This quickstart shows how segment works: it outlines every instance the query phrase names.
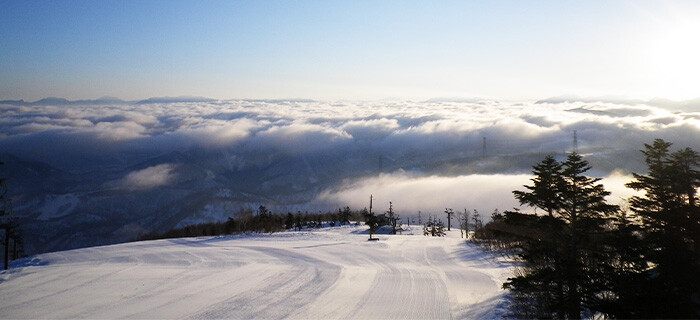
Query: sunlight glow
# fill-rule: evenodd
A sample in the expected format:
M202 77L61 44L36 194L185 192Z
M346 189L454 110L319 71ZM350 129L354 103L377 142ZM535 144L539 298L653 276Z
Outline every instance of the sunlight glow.
M675 21L662 24L658 31L650 37L648 50L646 54L646 59L649 75L656 84L658 92L664 92L668 98L685 99L697 97L697 85L700 74L700 22L696 19L680 19Z

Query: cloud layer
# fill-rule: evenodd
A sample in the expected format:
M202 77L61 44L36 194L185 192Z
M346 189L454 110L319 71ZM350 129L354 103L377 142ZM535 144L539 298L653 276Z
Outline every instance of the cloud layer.
M373 195L375 212L382 213L387 210L391 200L394 204L394 210L403 217L416 216L419 211L425 214L441 214L446 207L458 210L478 210L486 218L495 208L501 211L518 208L528 212L536 211L534 208L521 207L512 194L512 190L525 190L522 185L532 185L530 174L479 174L455 176L420 176L404 172L396 172L391 174L383 174L377 177L348 181L338 188L322 192L316 200L321 204L325 202L333 204L342 203L358 208L369 207L369 195ZM633 177L618 172L614 172L601 181L611 194L607 199L612 204L622 204L635 192L623 186L625 183L631 181Z
M167 230L188 224L225 220L243 209L254 209L263 203L275 212L323 211L349 205L354 209L368 206L370 194L375 196L374 212L387 211L390 200L401 217L430 214L443 216L444 208L478 210L486 218L494 209L505 210L518 206L511 192L529 183L531 167L550 153L561 161L572 148L575 130L579 150L594 168L589 174L603 178L607 189L614 193L608 200L617 205L632 192L623 185L630 180L630 172L646 171L639 149L657 137L675 143L674 148L689 147L700 151L700 112L675 111L644 103L587 101L505 102L482 100L452 101L448 100L360 102L234 100L226 101L152 101L148 103L106 102L55 103L56 99L37 104L0 103L0 160L5 162L0 176L8 177L8 189L28 238L27 247L30 253L112 243L136 238L139 232Z
M513 197L511 191L519 186L528 182L529 176L524 174L516 175L487 175L481 174L451 177L439 176L428 176L424 177L402 172L391 174L384 174L375 178L369 178L351 182L336 190L327 190L320 194L317 200L332 203L345 203L356 208L369 207L369 195L373 195L374 201L373 205L374 211L381 214L388 209L390 200L394 205L394 210L402 216L416 216L419 211L425 214L441 214L445 208L452 208L458 210L466 209L489 213L497 208L501 210L517 207L518 203Z
M280 151L297 154L311 153L331 149L348 147L386 150L387 155L404 153L408 150L460 150L477 154L482 151L482 138L486 137L487 151L495 154L535 151L559 151L571 147L571 134L576 129L582 149L621 148L637 148L654 137L663 137L682 145L698 143L691 137L700 130L700 113L671 111L648 105L620 105L602 102L518 103L503 103L492 101L466 102L396 102L370 103L294 101L257 101L235 100L194 103L171 103L100 105L70 105L0 106L0 144L7 152L24 153L41 140L65 139L84 147L117 148L125 152L155 145L154 153L193 147L214 148L244 147L247 152L264 151Z
M390 102L229 100L225 101L164 102L129 104L0 105L0 149L28 160L44 162L71 173L102 171L127 172L119 178L122 186L134 189L147 189L172 183L176 161L195 163L203 176L224 176L244 189L254 188L266 196L283 188L290 194L297 192L311 193L321 201L354 202L380 190L389 190L386 199L406 194L406 208L417 209L422 199L436 199L457 207L460 196L447 190L470 190L470 186L508 184L507 191L520 184L530 167L548 153L562 154L572 150L573 134L576 130L578 147L595 168L592 174L599 176L645 170L639 150L655 138L662 138L681 146L700 150L700 113L675 111L640 102L562 101L556 100L512 103L484 100L455 101L443 100ZM502 209L512 206L510 194L493 190L500 205L488 204ZM467 204L489 198L487 188L471 188L482 193L465 195ZM173 153L186 154L188 159L174 159ZM353 188L337 189L352 180ZM257 180L249 178L255 169ZM493 174L509 175L507 179ZM171 157L160 162L159 157Z
M118 186L124 188L132 190L135 189L149 189L166 185L175 179L175 174L173 173L174 165L170 164L161 164L158 165L135 171L129 173L117 183Z

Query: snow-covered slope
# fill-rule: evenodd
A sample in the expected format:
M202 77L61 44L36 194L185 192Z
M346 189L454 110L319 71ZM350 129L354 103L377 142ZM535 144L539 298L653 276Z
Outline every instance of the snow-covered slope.
M189 318L200 319L223 318L293 318L297 319L372 318L493 318L505 314L506 292L499 287L511 272L510 264L501 261L459 238L459 231L453 231L445 238L435 238L418 235L378 235L379 241L367 242L366 227L345 226L308 232L288 232L270 235L178 239L140 242L44 254L15 262L15 269L0 273L0 314L4 318Z

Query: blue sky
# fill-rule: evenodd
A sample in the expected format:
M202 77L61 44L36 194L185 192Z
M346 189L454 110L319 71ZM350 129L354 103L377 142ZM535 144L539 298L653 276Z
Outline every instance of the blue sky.
M697 85L700 72L700 1L302 1L0 1L0 99L35 100L49 95L81 100L108 95L132 100L156 96L196 95L216 98L423 99L434 97L483 97L501 99L533 99L565 94L586 96L611 95L650 98L690 99L700 96Z

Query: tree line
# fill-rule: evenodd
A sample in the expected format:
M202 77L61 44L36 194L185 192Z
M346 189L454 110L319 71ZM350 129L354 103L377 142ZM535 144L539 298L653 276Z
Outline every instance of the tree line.
M3 269L5 270L9 269L11 260L15 260L26 256L24 249L24 239L18 223L19 217L13 213L11 202L7 195L6 179L0 177L0 244L3 248ZM0 162L0 166L4 165L4 162Z
M577 319L583 317L632 318L696 318L700 317L700 210L695 196L700 186L700 155L689 147L671 153L671 143L658 139L642 150L648 170L646 174L633 173L634 180L625 185L642 193L630 198L626 207L608 204L604 198L610 194L597 179L585 175L591 168L581 155L572 152L562 163L549 156L533 167L534 177L524 191L514 191L514 196L520 203L542 210L544 214L531 214L513 210L494 217L474 237L476 242L514 255L521 263L515 275L502 286L511 290L513 314L519 318L546 318Z
M229 217L226 221L188 225L180 228L176 228L160 233L155 231L139 236L136 241L186 237L226 235L251 232L256 233L272 233L292 229L296 231L311 228L319 228L325 225L332 226L348 224L352 221L359 221L364 219L366 209L360 210L352 210L347 206L339 209L335 212L315 213L302 212L281 214L273 212L264 205L260 205L255 213L252 209L242 209L233 217Z

